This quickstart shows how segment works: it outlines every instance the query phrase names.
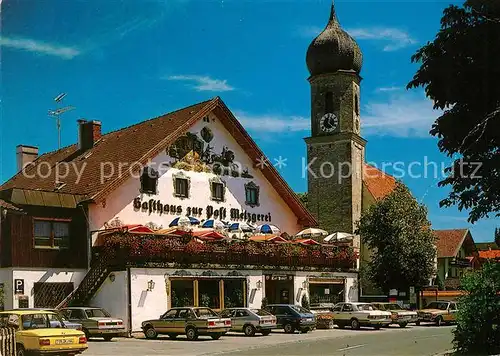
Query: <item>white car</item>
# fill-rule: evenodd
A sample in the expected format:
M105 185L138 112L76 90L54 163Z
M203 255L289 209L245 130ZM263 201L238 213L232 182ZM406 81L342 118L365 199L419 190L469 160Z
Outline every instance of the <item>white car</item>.
M418 316L416 311L404 310L399 304L395 303L372 303L377 309L391 312L392 316L392 324L397 324L402 328L406 327L408 323L414 323L418 321Z
M392 321L390 312L383 311L379 310L369 303L358 303L360 302L352 303L343 302L335 305L333 309L334 319L334 323L341 329L349 325L353 329L358 329L362 326L371 327L378 329L384 326L388 326Z

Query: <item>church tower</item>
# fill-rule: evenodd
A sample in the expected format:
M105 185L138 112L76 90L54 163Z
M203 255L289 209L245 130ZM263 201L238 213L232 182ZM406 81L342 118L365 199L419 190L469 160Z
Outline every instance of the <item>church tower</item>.
M312 42L307 51L306 63L310 74L309 80L311 88L311 137L305 139L307 146L308 172L308 207L319 223L319 227L330 232L344 232L353 233L361 216L362 202L362 176L366 141L360 135L360 89L362 58L361 50L353 38L341 28L336 16L335 9L332 2L330 17L324 30Z

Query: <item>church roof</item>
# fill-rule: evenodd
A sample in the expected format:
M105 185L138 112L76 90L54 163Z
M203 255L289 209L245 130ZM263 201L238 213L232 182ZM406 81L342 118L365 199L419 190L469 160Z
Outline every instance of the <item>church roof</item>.
M64 184L56 192L82 196L89 201L99 202L126 181L131 175L130 169L107 171L109 177L103 181L100 173L102 162L109 162L109 167L122 167L121 163L137 163L137 170L164 150L193 125L212 111L223 125L232 135L252 161L256 162L265 156L243 127L219 97L211 99L116 131L105 134L90 149L81 152L76 144L40 156L22 172L18 173L0 187L0 192L16 188L30 190L55 192L55 166L60 162L69 163L72 168L64 179ZM316 226L317 222L281 176L272 164L263 165L261 172L298 218L299 222L305 226ZM31 178L39 168L41 173L48 173L47 166L51 167L50 174L38 174L36 179Z
M325 29L312 41L307 50L306 61L309 71L311 75L316 75L336 72L340 70L353 71L359 74L362 66L362 53L356 41L345 31L341 27L337 19L333 2L332 3L330 17Z
M365 163L363 173L363 181L366 187L375 200L379 200L382 199L389 194L395 189L397 182L395 178L388 174L383 172L375 167Z

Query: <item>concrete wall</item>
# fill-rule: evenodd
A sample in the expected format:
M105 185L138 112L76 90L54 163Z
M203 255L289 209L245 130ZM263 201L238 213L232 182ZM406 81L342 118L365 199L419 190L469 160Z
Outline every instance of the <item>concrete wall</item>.
M114 281L109 275L95 294L89 304L90 306L101 307L105 309L114 317L122 319L128 329L128 280L126 271L118 271L111 274L109 274L114 276Z
M181 215L187 215L188 208L197 207L203 209L201 214L190 214L198 219L207 219L206 207L210 205L215 209L226 208L227 214L226 220L231 220L229 215L230 209L234 208L257 214L266 214L271 213L271 223L277 225L282 231L294 234L303 228L297 224L297 217L258 169L253 168L254 163L214 115L208 123L201 120L188 130L199 137L202 129L207 126L212 130L214 137L210 144L214 153L220 154L224 146L234 152L234 161L242 170L247 169L252 178L224 176L219 177L226 183L225 202L212 201L209 180L218 176L212 173L181 170L190 180L190 198L181 198L174 196L174 183L173 176L181 171L173 167L175 160L164 151L151 161L151 166L159 172L160 176L158 180L157 194L140 194L140 177L131 178L108 196L103 204L94 204L89 206L90 231L94 231L102 228L116 218L125 224L146 224L150 222L166 228L173 219ZM182 213L178 214L165 213L161 214L157 211L149 212L149 210L135 209L133 202L136 197L147 203L150 199L160 200L162 204L182 206ZM245 205L245 183L254 182L260 189L260 205L255 207ZM95 232L92 240L94 243L97 235Z
M80 283L86 274L86 270L80 270L82 269L74 270L52 269L31 269L31 270L15 268L12 272L11 284L16 279L24 279L24 288L25 296L28 296L29 300L29 307L34 307L34 293L33 288L35 282L55 282L64 283L73 282L75 289ZM13 303L14 308L18 308L18 299L15 295Z

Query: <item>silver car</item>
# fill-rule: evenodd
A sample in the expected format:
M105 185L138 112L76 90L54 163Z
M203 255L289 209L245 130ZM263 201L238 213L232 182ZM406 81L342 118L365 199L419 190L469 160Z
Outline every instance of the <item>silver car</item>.
M222 311L221 316L231 318L231 325L232 323L231 331L240 332L244 332L246 336L254 336L256 332L266 336L270 334L271 330L276 328L277 321L275 316L268 312L261 309L239 308L229 308Z

